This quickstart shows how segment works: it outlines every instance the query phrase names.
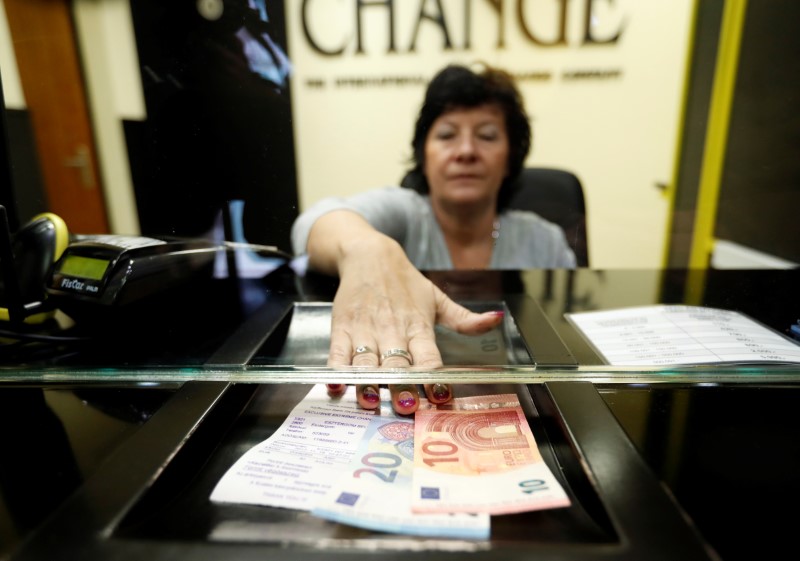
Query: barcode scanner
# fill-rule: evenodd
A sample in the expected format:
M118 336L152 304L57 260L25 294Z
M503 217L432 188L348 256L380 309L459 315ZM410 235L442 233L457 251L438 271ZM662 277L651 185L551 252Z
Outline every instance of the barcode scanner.
M45 282L52 266L66 249L69 243L69 233L65 222L58 215L51 213L43 213L34 217L13 235L9 234L5 209L0 206L0 239L0 265L2 269L0 280L0 321L35 323L42 321L50 316L51 309L46 302Z

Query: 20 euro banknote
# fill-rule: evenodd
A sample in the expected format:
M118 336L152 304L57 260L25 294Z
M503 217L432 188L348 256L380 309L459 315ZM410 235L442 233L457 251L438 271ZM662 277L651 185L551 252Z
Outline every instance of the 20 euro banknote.
M389 403L385 401L380 413L372 419L350 464L324 497L311 511L316 516L357 527L380 531L432 537L443 537L473 539L484 539L490 536L490 517L486 514L413 513L411 506L411 483L414 466L413 462L414 446L414 424L412 419L398 417L392 412Z

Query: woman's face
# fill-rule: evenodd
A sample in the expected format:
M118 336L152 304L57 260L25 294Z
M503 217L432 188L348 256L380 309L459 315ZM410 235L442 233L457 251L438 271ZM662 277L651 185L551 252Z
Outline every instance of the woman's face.
M429 185L431 198L443 204L485 204L494 202L503 180L508 172L509 143L504 114L498 105L487 104L471 108L457 108L442 114L434 122L427 136L424 151L424 172Z

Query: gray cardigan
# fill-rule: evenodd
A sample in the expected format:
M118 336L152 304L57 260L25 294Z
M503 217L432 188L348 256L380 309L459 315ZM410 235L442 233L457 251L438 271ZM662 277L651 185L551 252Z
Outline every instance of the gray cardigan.
M364 217L373 227L396 240L403 246L411 262L420 270L447 270L453 267L443 234L435 217L428 197L421 195L410 189L398 187L385 187L345 198L333 197L321 200L300 215L293 225L291 234L293 249L296 255L304 255L311 226L322 215L333 210L346 209L354 211ZM492 255L489 269L520 270L542 268L576 268L576 260L561 229L532 212L513 210L507 210L500 215L499 236Z

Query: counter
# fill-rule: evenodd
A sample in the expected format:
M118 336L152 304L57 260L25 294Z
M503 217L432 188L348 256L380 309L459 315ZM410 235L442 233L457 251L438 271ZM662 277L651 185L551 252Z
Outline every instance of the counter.
M800 403L799 366L719 367L692 369L613 368L606 365L562 316L566 312L658 303L688 303L736 309L784 334L798 319L798 271L600 271L588 270L459 274L430 272L431 278L455 298L474 308L503 306L508 312L499 336L501 354L440 333L446 367L436 372L329 371L324 365L329 307L336 281L323 277L296 278L288 271L278 271L263 281L216 281L184 291L182 297L68 329L65 340L27 344L5 354L0 370L4 448L0 480L0 555L13 559L268 558L349 558L356 554L393 558L426 557L537 559L738 559L775 557L791 545L791 518L783 514L800 496L795 474L800 466L796 404ZM546 459L572 495L573 508L496 518L491 539L484 542L421 539L355 531L296 512L262 507L212 505L207 499L212 485L239 455L275 430L312 382L374 380L457 381L457 392L512 388L526 402L526 414Z

